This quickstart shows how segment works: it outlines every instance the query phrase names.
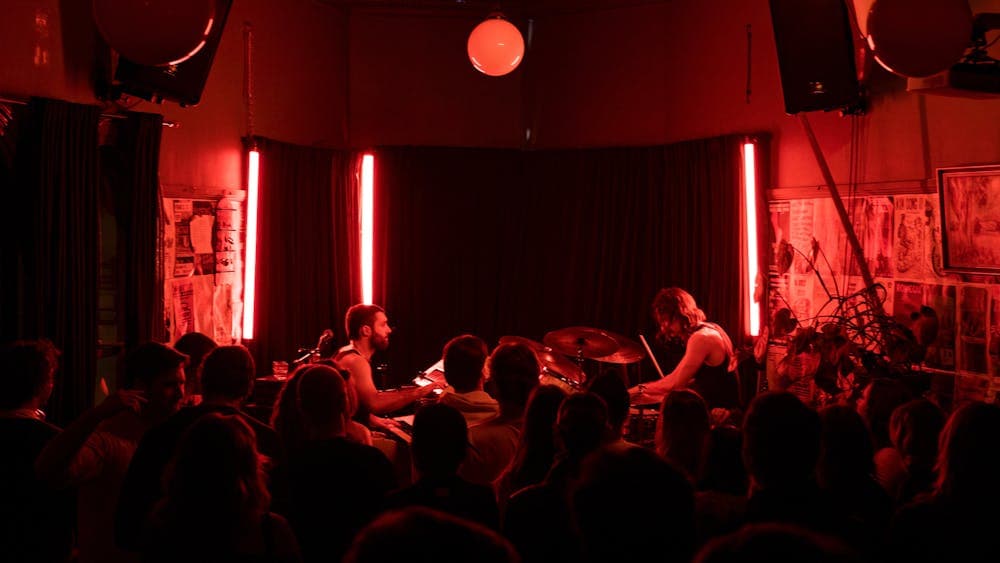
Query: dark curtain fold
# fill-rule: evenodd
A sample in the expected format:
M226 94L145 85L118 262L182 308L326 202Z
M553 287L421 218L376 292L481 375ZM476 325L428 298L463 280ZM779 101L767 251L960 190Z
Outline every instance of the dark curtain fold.
M3 339L48 337L62 350L61 367L49 405L50 419L65 424L91 405L96 377L97 313L97 285L99 258L98 198L98 132L99 108L46 99L32 99L25 111L18 141L13 181L5 181L4 192L9 202L20 202L7 221L9 229L4 241L3 277L6 290L3 294Z
M352 274L358 271L360 262L360 178L361 154L353 151L333 151L331 216L333 219L332 227L334 236L333 247L333 260L338 270L332 281L332 290L335 297L334 303L337 315L332 318L329 326L336 334L343 338L344 332L342 317L349 305L362 300L362 293L360 276Z
M22 288L25 278L23 271L21 239L25 234L20 230L29 224L23 217L29 211L23 203L27 198L18 179L17 160L19 134L27 119L27 107L22 105L4 104L0 108L0 189L5 201L20 202L19 207L8 220L0 221L0 285L0 328L3 340L15 339L20 333L19 328L21 309Z
M126 349L131 349L140 343L152 340L165 341L163 298L163 277L160 253L160 214L161 196L158 170L163 117L157 114L131 113L121 126L118 143L121 153L121 175L114 184L119 232L119 245L123 278L120 289L122 306L120 315L123 341Z
M649 338L654 332L648 308L658 288L675 284L692 292L709 317L728 329L738 343L744 331L741 230L740 137L725 137L654 147L529 152L473 149L395 148L376 152L376 279L382 289L375 294L398 327L389 350L394 382L401 383L437 359L448 338L465 331L481 335L492 346L502 335L515 334L539 340L550 330L577 325L593 326L636 338L641 331Z
M725 327L737 344L745 332L743 283L745 258L742 242L741 146L743 137L724 137L670 145L664 152L666 159L665 163L671 194L665 217L668 246L667 261L662 272L665 276L663 285L674 285L687 288L695 297L708 316Z
M357 156L352 153L300 146L258 137L256 141L260 154L258 244L256 287L254 350L259 373L267 373L273 360L294 360L298 347L313 347L324 328L332 328L339 336L342 314L355 298L356 287L351 279L357 251L350 246L356 239L358 230L356 168Z
M375 302L385 306L394 330L387 358L390 382L401 383L436 361L447 338L467 332L487 337L495 333L494 323L507 304L502 302L498 287L502 278L517 272L502 272L499 247L516 242L504 239L505 212L513 207L508 199L517 195L511 190L521 179L521 151L447 148L389 148L375 152Z

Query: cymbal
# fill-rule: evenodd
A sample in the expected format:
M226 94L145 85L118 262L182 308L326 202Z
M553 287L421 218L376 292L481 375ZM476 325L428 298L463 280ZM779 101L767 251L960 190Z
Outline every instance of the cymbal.
M543 342L556 351L573 357L580 356L590 359L595 359L610 355L617 351L619 346L615 339L602 330L588 327L577 326L551 331L545 335Z
M543 344L534 340L519 336L510 335L501 337L498 342L502 345L505 344L520 344L530 348L537 353L542 352L550 351L552 350Z
M646 352L644 348L641 344L622 335L606 331L604 332L618 343L618 350L612 354L595 359L601 362L620 364L629 364L637 362L641 360L646 356Z

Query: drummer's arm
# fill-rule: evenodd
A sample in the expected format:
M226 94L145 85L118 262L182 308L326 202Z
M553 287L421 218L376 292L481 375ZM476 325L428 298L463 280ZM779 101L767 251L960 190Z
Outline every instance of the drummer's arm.
M681 389L687 387L691 382L694 376L712 351L714 343L711 338L700 332L696 332L689 338L684 355L673 371L661 379L653 382L643 384L643 389L646 394L663 395L675 389ZM638 391L638 386L632 389Z

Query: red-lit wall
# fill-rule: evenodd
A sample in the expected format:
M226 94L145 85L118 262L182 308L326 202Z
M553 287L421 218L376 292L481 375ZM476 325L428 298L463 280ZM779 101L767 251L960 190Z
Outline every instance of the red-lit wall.
M326 146L433 145L536 148L657 144L734 132L771 132L773 187L819 186L821 177L796 120L784 115L774 46L766 0L700 0L539 19L534 22L531 47L521 68L505 78L488 78L475 72L464 56L465 38L480 16L344 12L311 0L235 0L200 106L193 108L142 103L136 109L161 113L182 126L164 131L160 176L164 183L205 187L237 187L241 184L240 137L248 132L243 95L243 24L250 21L254 30L255 133L291 142ZM863 182L920 181L932 177L933 167L1000 160L1000 100L954 99L906 94L903 79L877 71L871 112L859 120L858 179ZM93 32L84 0L14 0L4 2L0 19L0 95L22 97L32 94L96 104L91 87ZM851 122L834 114L809 115L839 183L848 180ZM746 102L747 24L752 27L751 96ZM973 0L975 11L1000 11L1000 0ZM524 31L528 22L515 21Z

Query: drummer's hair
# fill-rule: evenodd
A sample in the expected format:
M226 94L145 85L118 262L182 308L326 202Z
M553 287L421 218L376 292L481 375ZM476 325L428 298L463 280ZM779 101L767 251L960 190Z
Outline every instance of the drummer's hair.
M464 393L476 390L483 375L483 369L488 353L487 345L481 338L470 334L464 334L451 339L445 346L443 352L445 379L458 393Z
M378 305L368 304L357 304L350 307L347 311L345 317L345 331L349 340L356 340L360 338L360 331L363 326L373 326L377 312L385 313L384 309Z
M684 333L690 333L697 330L698 325L706 320L705 314L698 306L693 296L681 288L674 287L660 289L653 302L652 311L655 318L663 317L679 319Z

